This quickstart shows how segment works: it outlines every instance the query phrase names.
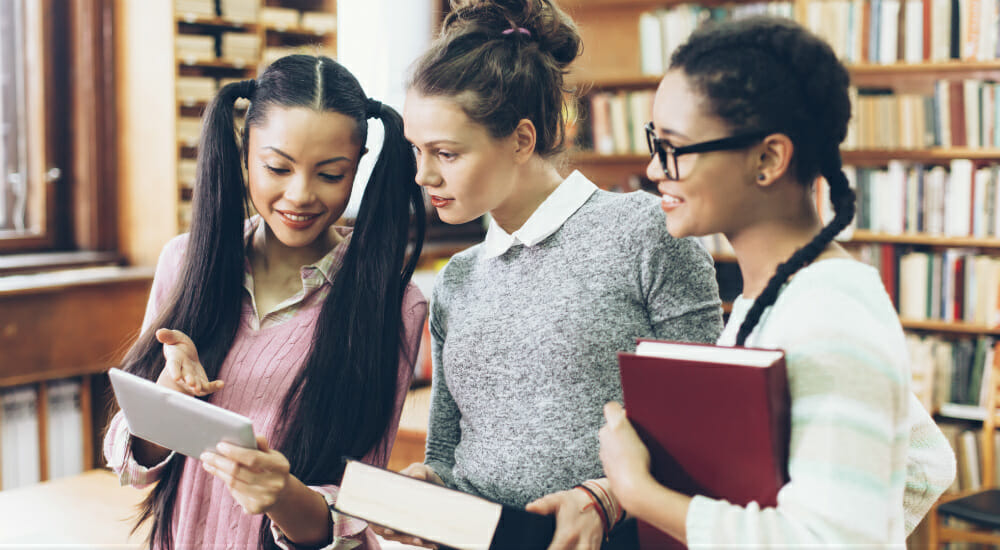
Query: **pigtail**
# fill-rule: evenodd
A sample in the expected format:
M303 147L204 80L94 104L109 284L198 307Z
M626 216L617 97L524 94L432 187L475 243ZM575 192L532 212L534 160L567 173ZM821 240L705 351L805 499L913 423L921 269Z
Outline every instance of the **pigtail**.
M178 280L166 307L126 355L121 365L124 370L155 381L165 365L161 344L155 338L156 329L162 327L180 330L193 339L209 379L215 378L236 334L240 314L244 265L243 218L245 199L240 150L235 133L233 111L235 99L252 94L253 88L245 81L223 87L205 112L198 151L197 175L193 201L193 217L189 239ZM166 465L162 477L140 506L134 531L147 520L153 519L148 541L151 547L172 549L172 521L179 482L185 458L177 456Z

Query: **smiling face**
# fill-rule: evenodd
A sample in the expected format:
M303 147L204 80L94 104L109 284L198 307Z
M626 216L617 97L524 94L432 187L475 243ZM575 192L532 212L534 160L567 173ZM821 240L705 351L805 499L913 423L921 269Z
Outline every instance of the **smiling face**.
M278 242L292 249L313 245L320 249L325 248L329 229L345 210L349 199L361 151L355 120L345 115L333 112L318 112L312 109L273 107L259 126L251 127L249 131L248 156L249 193L253 205Z
M511 138L493 138L485 127L472 121L453 99L436 96L426 96L411 90L407 95L403 115L406 138L414 145L418 169L415 182L425 188L441 220L450 224L462 224L501 207L511 198L515 168L513 155L517 143Z
M746 224L754 211L754 193L758 146L739 150L696 153L679 156L677 164L679 177L675 182L666 178L659 159L655 155L647 166L647 176L655 183L662 196L661 205L667 216L667 229L673 237L697 236L720 232L730 234ZM674 69L668 72L659 85L654 99L653 116L656 137L678 147L727 137L733 134L723 120L709 113L704 97L690 86L688 79L682 71Z

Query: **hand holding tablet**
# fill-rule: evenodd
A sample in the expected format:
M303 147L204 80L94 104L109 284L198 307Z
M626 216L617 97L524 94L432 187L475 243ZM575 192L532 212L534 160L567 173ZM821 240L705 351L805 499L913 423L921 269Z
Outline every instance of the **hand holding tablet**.
M196 459L205 451L214 451L217 444L224 441L242 447L257 449L251 419L177 391L172 390L114 367L108 372L119 405L123 411L130 432L135 436Z

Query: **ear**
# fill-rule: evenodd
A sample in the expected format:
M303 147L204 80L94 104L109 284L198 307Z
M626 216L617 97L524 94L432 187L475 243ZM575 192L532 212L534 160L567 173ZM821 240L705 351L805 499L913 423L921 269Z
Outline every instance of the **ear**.
M794 150L794 144L786 134L776 133L767 136L757 150L757 174L755 183L762 186L769 186L786 175L789 170Z
M512 134L511 138L513 139L515 162L519 164L526 162L531 158L535 151L536 139L536 129L533 123L528 119L521 119Z

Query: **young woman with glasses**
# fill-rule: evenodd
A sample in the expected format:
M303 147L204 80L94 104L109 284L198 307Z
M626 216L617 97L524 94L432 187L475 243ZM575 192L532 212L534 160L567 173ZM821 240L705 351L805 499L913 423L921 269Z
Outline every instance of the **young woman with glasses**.
M852 259L833 239L853 218L855 197L842 170L839 146L846 134L850 111L848 73L828 45L788 19L754 18L702 28L672 55L671 68L658 86L647 136L652 157L646 174L658 184L668 230L675 238L723 232L734 248L745 283L718 344L785 349L791 404L790 481L779 491L777 507L739 506L701 495L686 496L656 483L649 471L649 455L617 402L605 405L606 424L600 431L602 462L614 493L628 512L693 547L811 547L817 545L863 545L903 547L907 535L955 476L954 456L946 440L911 393L906 344L898 318L875 269ZM824 227L814 204L812 186L819 175L829 183L836 216Z

